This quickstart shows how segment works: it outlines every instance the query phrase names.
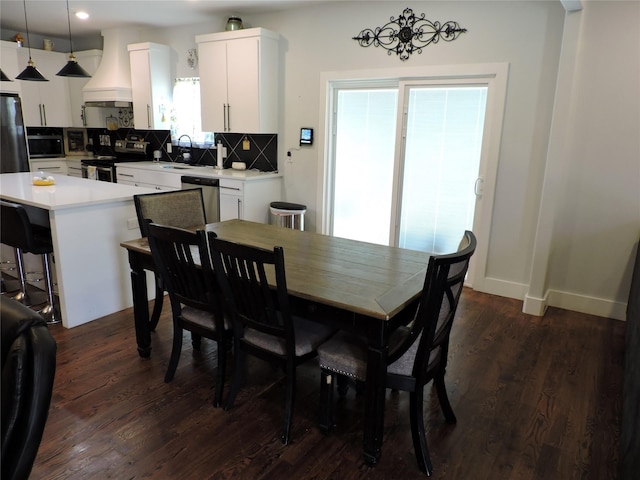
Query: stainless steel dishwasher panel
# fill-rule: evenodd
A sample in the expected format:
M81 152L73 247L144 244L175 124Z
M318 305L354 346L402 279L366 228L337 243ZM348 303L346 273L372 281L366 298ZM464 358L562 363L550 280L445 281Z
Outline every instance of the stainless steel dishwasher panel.
M201 188L203 193L203 197L205 209L205 214L207 223L214 223L220 221L219 199L219 180L214 178L194 176L185 176L187 175L181 177L181 189Z

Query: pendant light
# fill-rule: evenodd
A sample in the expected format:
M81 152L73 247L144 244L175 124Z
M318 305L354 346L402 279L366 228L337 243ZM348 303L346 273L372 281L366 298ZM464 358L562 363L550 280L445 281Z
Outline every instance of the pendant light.
M90 78L91 76L79 65L73 52L72 40L70 23L69 2L70 1L66 0L68 21L70 51L68 63L55 75L67 77L75 77Z
M1 69L0 70L0 81L12 81L11 79L7 77Z
M16 77L16 79L30 81L48 81L37 69L31 57L30 42L26 10L26 0L23 0L24 11L25 17L25 24L27 37L27 41L29 52L29 59L27 67Z

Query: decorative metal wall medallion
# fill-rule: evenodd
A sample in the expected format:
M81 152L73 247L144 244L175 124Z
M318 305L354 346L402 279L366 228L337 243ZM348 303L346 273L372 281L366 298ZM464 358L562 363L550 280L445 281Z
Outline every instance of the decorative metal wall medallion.
M432 43L436 43L441 39L448 42L455 40L462 33L468 31L452 20L442 24L438 21L434 22L425 19L425 13L416 16L411 8L406 8L397 19L392 16L387 24L381 27L377 27L373 30L369 28L364 29L353 39L358 41L361 46L366 47L373 45L382 47L387 50L390 56L394 51L403 61L408 59L411 54L415 52L421 54L423 48Z

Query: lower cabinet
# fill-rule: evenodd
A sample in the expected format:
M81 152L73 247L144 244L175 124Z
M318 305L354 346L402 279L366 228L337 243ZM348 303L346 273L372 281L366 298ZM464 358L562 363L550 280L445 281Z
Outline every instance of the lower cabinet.
M30 164L31 172L40 172L40 171L48 173L67 175L67 163L64 159L54 158L44 159L30 159Z
M281 189L282 179L278 177L245 180L220 179L220 221L239 219L264 223L269 223L269 206L271 202L280 199L282 194Z
M198 172L197 176L211 176L219 178L219 199L220 221L239 219L263 223L269 223L269 206L272 201L279 201L282 197L282 177L268 174L247 179L237 179L223 178L219 175L201 175L205 172ZM138 166L130 166L126 164L116 164L116 175L117 183L155 189L159 191L181 189L181 183L182 171L158 171ZM189 170L187 174L193 175L193 170Z
M244 181L226 180L221 180L219 186L220 200L219 198L220 212L220 221L223 221L233 219L244 219L244 193Z
M82 168L80 159L76 160L71 160L67 159L66 164L67 171L67 175L73 177L82 178Z
M175 190L181 188L181 179L180 175L166 172L156 172L143 170L124 166L116 165L116 177L117 183L154 189L159 191L164 190Z

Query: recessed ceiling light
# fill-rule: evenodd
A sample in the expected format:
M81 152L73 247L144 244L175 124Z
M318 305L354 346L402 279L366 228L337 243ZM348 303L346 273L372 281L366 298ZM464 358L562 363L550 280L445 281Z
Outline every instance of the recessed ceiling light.
M78 11L80 12L76 12L75 16L80 19L83 20L85 20L89 18L89 14L83 11Z

